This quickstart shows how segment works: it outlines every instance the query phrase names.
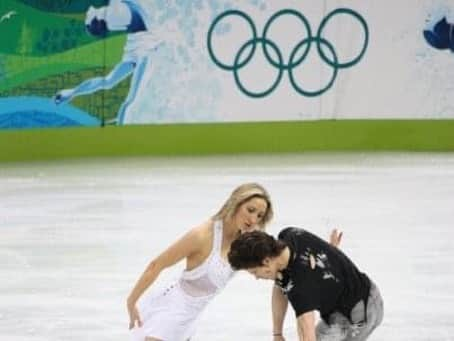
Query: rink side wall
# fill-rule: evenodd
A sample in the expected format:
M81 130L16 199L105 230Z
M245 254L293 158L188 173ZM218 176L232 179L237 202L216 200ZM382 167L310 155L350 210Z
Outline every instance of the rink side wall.
M48 129L34 130L4 131L0 134L0 161L6 162L71 158L155 155L161 156L234 154L251 153L282 153L324 151L454 151L454 120L328 120L322 121L242 123L202 124L140 125L121 127Z

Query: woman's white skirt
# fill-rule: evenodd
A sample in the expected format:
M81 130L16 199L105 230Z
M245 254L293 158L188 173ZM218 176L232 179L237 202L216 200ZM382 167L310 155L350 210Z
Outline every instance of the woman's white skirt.
M195 332L197 320L203 309L209 301L211 297L192 297L183 292L183 291L177 282L160 291L149 296L140 301L138 305L139 312L142 322L142 327L132 329L132 340L137 341L144 341L146 337L151 337L165 341L185 341L191 338Z

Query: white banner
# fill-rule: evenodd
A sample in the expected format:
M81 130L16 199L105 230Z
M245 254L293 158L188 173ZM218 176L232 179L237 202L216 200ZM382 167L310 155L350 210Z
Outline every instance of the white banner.
M454 97L452 93L454 73L454 35L452 30L454 3L446 1L421 0L379 1L288 1L169 1L129 0L143 15L148 31L128 34L123 61L133 60L136 64L128 102L119 122L123 124L138 123L253 121L371 118L382 119L397 118L454 118ZM106 25L116 26L114 21Z

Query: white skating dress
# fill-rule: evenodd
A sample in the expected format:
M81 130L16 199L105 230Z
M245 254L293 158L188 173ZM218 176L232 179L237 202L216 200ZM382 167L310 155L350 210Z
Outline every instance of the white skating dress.
M215 221L214 228L213 247L209 256L201 265L189 271L184 271L177 281L163 290L150 296L139 303L138 309L143 323L142 328L133 328L133 341L144 341L146 336L153 337L165 341L185 341L191 338L195 332L195 327L198 319L208 302L225 287L227 283L232 277L234 272L230 266L221 256L222 234L222 221Z

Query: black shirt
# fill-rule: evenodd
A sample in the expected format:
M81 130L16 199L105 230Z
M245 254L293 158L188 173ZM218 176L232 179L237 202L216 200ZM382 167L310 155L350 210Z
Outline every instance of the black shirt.
M278 238L284 242L290 249L290 257L288 267L282 271L282 279L276 280L276 284L283 289L295 311L297 317L309 311L318 310L322 318L328 323L330 314L337 311L343 314L351 321L350 314L355 304L363 299L366 305L370 287L370 281L366 274L360 272L350 259L341 251L315 235L300 228L289 227L280 232Z

